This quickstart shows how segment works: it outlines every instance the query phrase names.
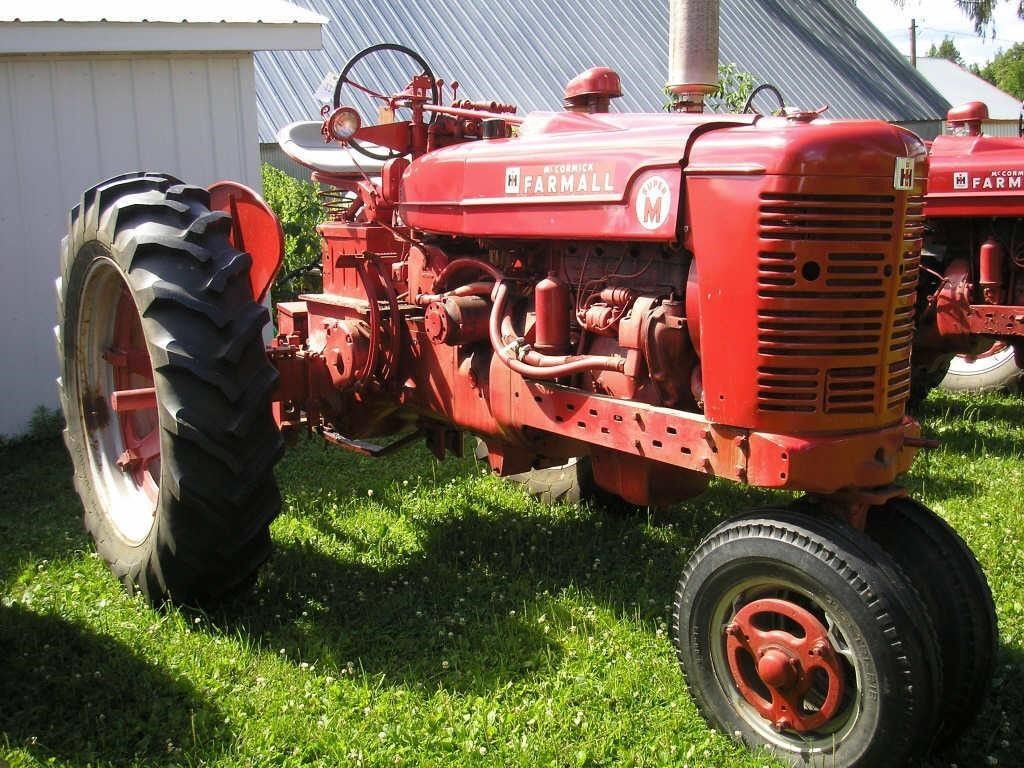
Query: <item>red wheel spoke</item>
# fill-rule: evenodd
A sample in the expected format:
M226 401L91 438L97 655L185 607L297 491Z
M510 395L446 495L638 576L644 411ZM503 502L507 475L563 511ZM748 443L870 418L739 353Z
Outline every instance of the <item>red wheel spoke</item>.
M124 413L142 410L155 409L157 405L156 394L154 386L145 388L118 390L112 393L110 397L112 411L119 413Z
M352 80L346 77L344 78L344 82L359 90L360 90L374 97L385 101L389 101L390 97L375 91Z
M151 360L147 349L140 314L126 286L120 293L109 346L102 350L101 358L112 367L112 386L108 396L111 410L117 414L122 450L115 460L116 466L129 477L138 490L155 503L159 493L158 476L160 449L160 435L157 412L157 399Z
M126 349L114 345L103 352L103 359L118 370L126 373L138 375L148 379L152 379L152 370L148 353L143 349L132 348Z

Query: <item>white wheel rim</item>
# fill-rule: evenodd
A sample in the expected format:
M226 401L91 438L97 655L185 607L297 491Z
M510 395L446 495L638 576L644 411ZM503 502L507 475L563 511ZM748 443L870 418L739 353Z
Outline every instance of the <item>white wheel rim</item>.
M126 283L119 268L108 258L101 257L94 260L84 278L82 290L83 301L77 319L77 386L82 418L81 430L85 438L90 482L103 513L119 536L134 547L147 538L154 524L157 505L159 470L158 456L147 468L141 485L131 473L123 470L117 462L127 448L120 415L110 410L111 395L117 390L115 371L103 354L113 345L117 317ZM128 414L133 418L150 419L159 431L154 412L140 415Z

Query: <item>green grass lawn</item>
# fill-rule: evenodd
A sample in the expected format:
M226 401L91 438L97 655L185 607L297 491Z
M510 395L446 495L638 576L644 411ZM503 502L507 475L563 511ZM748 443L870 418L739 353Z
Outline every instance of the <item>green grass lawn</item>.
M421 766L573 766L602 765L775 766L764 753L748 751L706 727L685 690L667 633L671 595L683 563L703 533L725 517L772 500L774 495L725 483L672 511L629 516L583 506L542 507L468 459L438 464L420 447L376 463L307 441L290 451L278 470L286 505L272 532L278 549L253 588L216 612L157 611L124 594L84 536L65 449L55 441L0 448L0 752L11 765ZM994 590L1002 634L995 690L973 729L952 751L934 756L926 766L1021 765L1024 760L1024 402L1019 398L935 396L923 416L944 447L923 455L905 481L913 494L936 509L958 529L979 556Z

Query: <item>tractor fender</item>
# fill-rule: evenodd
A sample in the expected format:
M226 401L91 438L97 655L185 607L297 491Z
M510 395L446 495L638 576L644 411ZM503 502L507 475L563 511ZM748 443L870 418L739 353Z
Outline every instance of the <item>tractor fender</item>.
M252 260L249 278L253 296L257 302L263 302L283 260L284 250L283 230L279 220L260 195L247 186L231 181L219 181L209 186L210 200L210 210L224 212L230 215L232 223L230 241L233 247L249 254Z

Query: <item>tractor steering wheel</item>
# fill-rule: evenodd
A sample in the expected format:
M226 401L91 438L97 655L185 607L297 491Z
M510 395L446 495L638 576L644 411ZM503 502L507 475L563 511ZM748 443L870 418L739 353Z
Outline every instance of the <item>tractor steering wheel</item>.
M431 85L429 103L437 104L439 100L439 91L435 77L425 60L416 52L407 47L393 43L382 43L365 48L352 57L341 71L334 90L333 106L336 110L341 104L341 93L343 86L347 84L364 93L387 104L391 101L391 94L378 92L349 77L353 69L365 58L383 51L392 51L406 56L421 68L422 74L428 77ZM347 142L357 151L369 158L381 161L386 161L406 154L389 148L386 154L368 149L353 138ZM436 119L437 113L432 113L428 125ZM398 92L405 87L404 83L394 92ZM387 72L387 66L380 68Z
M786 106L781 92L775 85L768 83L762 83L753 90L746 101L742 111L743 114L752 113L761 115L762 113L753 108L753 103L756 96L763 91L770 91L777 99L780 113L784 111Z

